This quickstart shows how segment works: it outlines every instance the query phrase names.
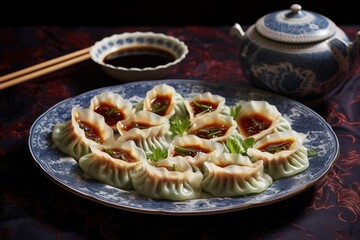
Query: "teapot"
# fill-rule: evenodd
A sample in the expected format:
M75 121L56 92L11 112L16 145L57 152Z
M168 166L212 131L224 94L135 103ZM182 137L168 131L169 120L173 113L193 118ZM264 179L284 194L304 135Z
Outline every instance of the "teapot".
M333 89L344 81L356 59L360 48L360 30L352 43L348 36L328 18L317 13L303 10L299 4L293 4L289 9L270 13L260 18L244 32L240 25L236 23L230 28L230 34L236 36L239 49L238 54L241 68L245 76L253 86L267 90L311 104L320 100Z

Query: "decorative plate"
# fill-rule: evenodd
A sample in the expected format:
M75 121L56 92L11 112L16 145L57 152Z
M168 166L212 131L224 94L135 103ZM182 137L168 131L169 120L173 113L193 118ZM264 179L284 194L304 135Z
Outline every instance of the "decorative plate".
M322 117L312 110L299 102L268 92L254 88L222 84L215 84L197 80L170 79L163 80L135 82L93 90L63 101L52 107L40 116L33 124L30 130L29 143L29 148L35 162L46 175L62 187L80 196L108 206L130 211L152 214L175 215L198 215L213 214L240 210L270 204L293 196L312 186L328 172L338 157L339 151L338 139L332 129ZM308 135L304 146L316 150L319 156L309 158L310 164L308 169L294 176L274 181L272 185L262 193L240 197L224 198L216 197L183 201L171 201L150 199L139 194L134 191L127 191L118 189L94 180L85 179L80 168L75 160L59 151L52 143L51 134L54 126L71 118L71 109L76 106L88 107L92 97L105 91L112 91L120 94L125 98L136 104L147 92L159 83L165 83L174 87L179 94L186 98L206 91L226 97L226 105L235 105L238 101L249 100L265 100L277 107L280 112L290 123L294 130Z

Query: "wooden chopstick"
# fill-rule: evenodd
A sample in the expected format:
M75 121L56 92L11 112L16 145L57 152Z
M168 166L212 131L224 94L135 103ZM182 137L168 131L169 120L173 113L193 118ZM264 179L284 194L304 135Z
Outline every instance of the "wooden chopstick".
M37 64L27 68L5 75L0 77L0 90L20 83L50 73L72 65L86 60L90 58L90 47L68 54L62 56L42 63Z

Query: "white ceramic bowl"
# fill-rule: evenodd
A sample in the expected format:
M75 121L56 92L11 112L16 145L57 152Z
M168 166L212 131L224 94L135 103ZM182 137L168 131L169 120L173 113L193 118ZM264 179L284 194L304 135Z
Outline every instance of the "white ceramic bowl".
M168 75L171 70L185 58L189 51L185 43L174 37L160 33L146 32L124 32L126 33L116 34L105 38L95 43L91 48L90 52L91 58L95 63L99 64L104 71L111 76L119 80L126 82L144 80L162 79ZM125 51L129 49L135 49L138 48L149 48L164 52L164 51L168 54L172 55L173 59L168 63L155 66L145 67L139 67L135 66L129 67L118 66L113 64L109 64L106 60L110 54L114 54L114 52Z

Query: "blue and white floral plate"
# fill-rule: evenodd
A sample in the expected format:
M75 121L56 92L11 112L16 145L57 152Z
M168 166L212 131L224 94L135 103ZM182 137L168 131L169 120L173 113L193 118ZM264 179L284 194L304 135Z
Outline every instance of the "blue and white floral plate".
M221 84L214 84L196 80L171 79L169 80L162 80L135 82L93 90L72 98L67 99L50 108L35 121L30 130L29 145L30 151L36 163L44 173L62 187L80 196L111 207L142 213L172 215L196 215L213 214L240 210L270 204L293 196L312 186L328 172L338 157L339 153L339 146L337 137L326 121L314 111L300 103L269 92L253 88ZM183 201L170 201L149 199L133 191L126 191L118 189L94 180L85 179L76 161L59 151L53 144L51 137L52 130L55 124L69 120L71 116L71 109L76 106L88 107L92 97L105 91L112 91L120 94L125 98L136 104L147 92L159 83L165 83L174 87L178 93L186 98L202 92L208 91L225 97L228 105L234 105L243 100L265 100L275 105L282 114L290 123L294 130L308 135L307 140L304 145L318 152L318 156L309 158L310 164L308 169L295 176L275 181L270 187L260 194L229 198L223 198L215 197Z

